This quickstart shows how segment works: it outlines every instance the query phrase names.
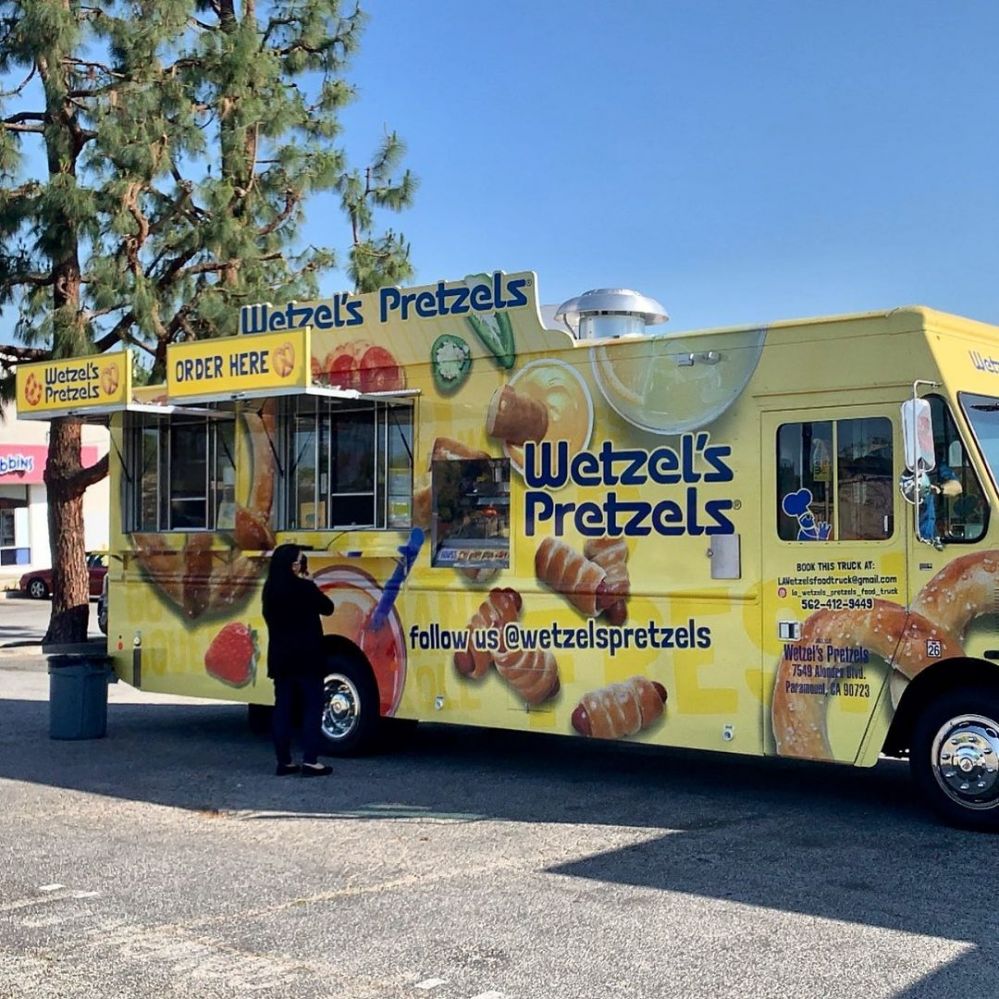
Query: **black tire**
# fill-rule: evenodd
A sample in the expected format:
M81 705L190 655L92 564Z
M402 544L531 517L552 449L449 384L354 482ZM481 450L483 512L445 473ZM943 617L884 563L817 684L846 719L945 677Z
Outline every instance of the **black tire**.
M272 731L272 725L273 707L269 705L251 704L247 704L247 723L250 730L256 736L269 736Z
M999 687L981 686L954 689L926 705L916 719L910 754L910 767L915 782L930 807L948 823L963 828L999 832Z
M27 588L28 596L34 599L46 599L49 595L49 590L48 586L42 578L34 578L29 581Z
M370 751L376 746L380 732L379 697L377 686L370 668L366 661L345 656L333 656L328 661L325 683L325 700L322 724L322 736L327 754L339 756L358 755Z

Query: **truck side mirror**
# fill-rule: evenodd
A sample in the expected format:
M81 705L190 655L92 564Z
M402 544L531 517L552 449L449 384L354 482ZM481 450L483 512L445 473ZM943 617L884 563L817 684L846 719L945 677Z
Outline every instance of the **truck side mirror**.
M901 404L901 415L906 470L900 475L899 488L904 498L915 506L916 536L918 540L939 550L943 549L943 541L937 536L934 513L934 504L930 492L930 480L927 473L935 467L934 438L931 408L928 400L914 397Z
M901 419L906 469L913 472L921 470L925 471L932 470L935 465L934 440L931 408L928 400L920 398L913 398L905 401L901 407Z

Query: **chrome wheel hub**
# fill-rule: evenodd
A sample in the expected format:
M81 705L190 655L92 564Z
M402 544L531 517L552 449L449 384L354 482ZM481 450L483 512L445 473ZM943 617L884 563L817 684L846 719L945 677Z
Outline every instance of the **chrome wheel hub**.
M942 789L950 798L964 807L978 810L991 809L999 806L999 723L985 716L970 714L949 719L939 730L932 746L932 765L935 778Z
M322 723L322 728L326 737L332 740L343 739L351 733L358 723L360 700L357 689L348 678L340 674L333 674L326 677L325 684L325 705Z

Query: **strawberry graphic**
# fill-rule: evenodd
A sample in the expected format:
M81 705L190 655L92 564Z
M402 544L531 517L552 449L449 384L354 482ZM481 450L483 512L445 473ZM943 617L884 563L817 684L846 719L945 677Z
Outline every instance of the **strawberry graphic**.
M238 622L233 622L224 626L213 639L205 655L205 667L208 674L225 683L235 687L243 687L254 680L258 652L256 641L256 633L246 625Z

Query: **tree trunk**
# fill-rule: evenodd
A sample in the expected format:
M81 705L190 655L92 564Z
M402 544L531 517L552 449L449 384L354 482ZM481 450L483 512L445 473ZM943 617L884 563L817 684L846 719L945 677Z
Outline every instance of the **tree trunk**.
M47 496L48 522L53 574L51 617L44 643L73 643L86 641L89 619L89 578L86 565L83 511L83 493L86 485L81 486L81 423L65 417L51 421L48 457L44 474Z

